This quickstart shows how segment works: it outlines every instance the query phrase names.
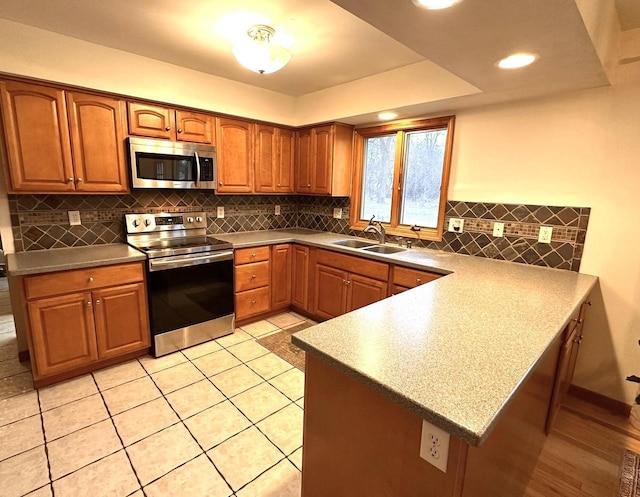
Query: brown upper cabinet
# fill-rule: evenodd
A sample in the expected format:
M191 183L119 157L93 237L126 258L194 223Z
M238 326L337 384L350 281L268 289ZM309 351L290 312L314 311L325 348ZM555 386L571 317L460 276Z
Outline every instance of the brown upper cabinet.
M165 139L210 144L215 144L213 129L213 116L189 111L177 110L167 107L135 102L128 102L129 134L134 135Z
M348 196L350 192L351 171L353 136L353 127L339 123L304 129L297 132L296 149L296 193L322 194L336 196Z
M120 193L128 191L123 135L123 102L117 99L78 92L69 92L45 86L13 81L2 81L0 85L2 101L2 114L8 162L7 187L10 193L72 193L81 192Z
M259 124L255 126L255 191L261 193L294 193L293 179L294 175L295 149L295 134L292 130Z
M218 180L217 193L253 193L253 183L254 171L253 152L254 124L246 121L226 118L216 118L217 151L216 155Z

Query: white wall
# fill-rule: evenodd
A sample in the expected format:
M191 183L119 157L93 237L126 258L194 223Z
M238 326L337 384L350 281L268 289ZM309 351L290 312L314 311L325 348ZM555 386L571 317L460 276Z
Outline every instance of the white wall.
M640 205L640 62L619 67L613 87L581 91L547 98L462 111L457 113L449 199L459 200L592 207L581 272L600 276L600 288L592 297L593 305L587 316L586 327L574 383L607 396L632 404L637 386L623 380L627 374L640 374L640 232L635 224Z

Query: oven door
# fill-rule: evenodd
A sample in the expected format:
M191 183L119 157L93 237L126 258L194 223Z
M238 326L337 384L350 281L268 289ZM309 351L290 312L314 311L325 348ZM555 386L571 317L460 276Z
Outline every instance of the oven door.
M196 328L201 324L224 318L233 322L234 308L233 251L226 251L190 256L176 256L149 260L148 285L152 337L170 332ZM233 326L222 335L233 332ZM186 346L195 344L190 342Z

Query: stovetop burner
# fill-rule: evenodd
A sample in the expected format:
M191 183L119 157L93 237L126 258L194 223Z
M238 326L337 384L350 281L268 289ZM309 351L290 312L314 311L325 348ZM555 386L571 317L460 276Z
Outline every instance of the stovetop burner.
M135 214L125 215L125 222L127 230L127 242L135 248L144 252L150 258L170 256L223 250L232 248L231 244L207 235L206 230L206 214L202 212L186 212L184 213Z

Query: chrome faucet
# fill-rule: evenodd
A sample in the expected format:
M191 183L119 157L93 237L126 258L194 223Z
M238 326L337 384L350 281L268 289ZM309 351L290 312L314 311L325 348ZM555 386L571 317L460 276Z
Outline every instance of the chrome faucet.
M370 232L378 234L379 242L380 244L384 244L386 237L386 231L383 225L379 222L374 222L375 215L373 215L370 221L368 226L366 226L363 232L368 233Z

